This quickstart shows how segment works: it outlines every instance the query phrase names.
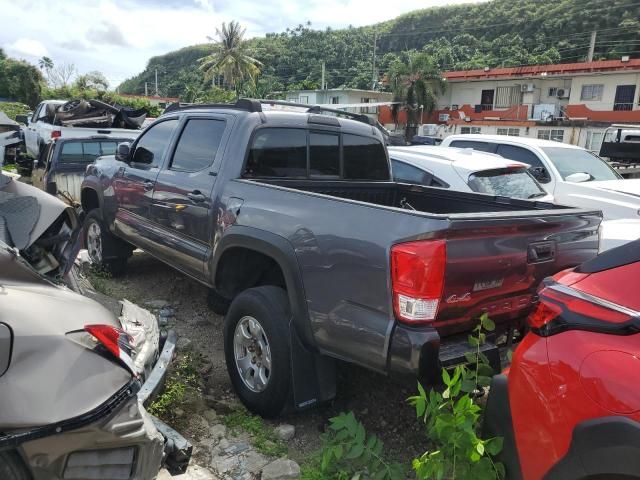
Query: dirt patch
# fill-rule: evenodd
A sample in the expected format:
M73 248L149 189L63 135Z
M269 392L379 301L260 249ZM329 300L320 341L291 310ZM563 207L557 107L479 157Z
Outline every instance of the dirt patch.
M383 440L389 459L407 464L424 449L426 443L423 431L406 399L416 391L416 382L395 380L351 365L339 364L338 369L338 383L337 398L331 403L309 411L288 415L271 424L289 423L296 427L295 438L289 442L289 457L301 462L320 447L320 435L326 427L328 419L342 411L353 411L370 433L375 433ZM203 378L204 392L210 402L218 402L222 405L235 403L235 397L228 376L224 359L222 332L223 318L210 311L206 303L207 289L197 282L169 267L143 252L136 251L129 262L126 274L118 279L102 278L100 284L105 293L117 299L126 298L141 305L157 300L156 307L166 301L173 310L173 317L169 321L180 337L190 339L189 348L199 357L198 372ZM197 432L182 431L185 436L197 436ZM192 412L184 411L187 416Z

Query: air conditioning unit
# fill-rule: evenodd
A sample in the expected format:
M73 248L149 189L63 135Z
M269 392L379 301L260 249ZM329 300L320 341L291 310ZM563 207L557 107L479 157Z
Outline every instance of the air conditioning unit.
M520 87L522 93L526 93L533 92L534 90L534 85L533 83L529 83L527 84L521 84Z
M441 113L440 113L438 117L438 121L441 122L446 122L448 121L450 116L449 114Z
M557 99L558 98L569 98L570 94L570 89L568 88L558 88L556 92Z

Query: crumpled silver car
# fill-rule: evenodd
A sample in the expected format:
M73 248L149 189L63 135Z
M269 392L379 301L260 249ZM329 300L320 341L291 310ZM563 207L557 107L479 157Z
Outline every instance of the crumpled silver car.
M0 480L92 479L97 480L154 479L163 464L173 473L183 473L189 461L192 447L179 434L146 412L144 405L160 387L175 347L175 335L172 331L162 339L154 315L127 301L122 302L119 318L98 303L77 293L62 283L69 276L77 251L79 222L74 209L52 196L0 174Z

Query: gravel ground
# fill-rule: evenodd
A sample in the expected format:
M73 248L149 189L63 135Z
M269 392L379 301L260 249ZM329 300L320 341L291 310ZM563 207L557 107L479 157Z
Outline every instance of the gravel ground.
M365 425L369 433L376 433L384 442L389 458L408 464L427 445L424 433L416 419L413 409L405 400L417 390L414 382L399 383L381 375L348 364L340 364L338 368L338 383L337 398L331 403L312 410L288 415L273 424L288 423L296 426L296 436L289 444L289 457L301 462L320 446L320 435L328 423L328 419L340 412L353 410L356 415ZM206 288L188 277L176 271L143 252L136 251L130 260L126 274L118 278L101 280L101 288L112 297L119 299L126 298L141 305L152 300L166 300L175 311L176 322L175 328L179 336L190 339L193 349L203 355L210 364L200 369L207 386L206 393L223 401L227 401L234 396L225 366L222 336L223 318L210 311L206 304Z

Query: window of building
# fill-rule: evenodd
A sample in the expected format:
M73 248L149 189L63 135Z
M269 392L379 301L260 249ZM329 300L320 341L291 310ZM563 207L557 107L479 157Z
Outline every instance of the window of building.
M506 87L497 87L496 89L495 108L508 108L515 105L520 105L522 101L522 94L520 88L517 84L516 86Z
M331 176L339 178L340 174L340 157L339 134L330 134L311 132L309 138L310 176Z
M225 128L225 122L222 120L204 119L191 119L187 123L180 136L171 164L171 169L184 171L195 172L210 166L213 162L223 135Z
M563 142L564 130L560 129L542 129L538 131L537 139L551 140L554 141Z
M340 102L340 97L338 96L334 96L332 97L331 98L331 104L339 104Z
M481 93L481 102L480 102L482 110L492 110L494 101L494 89L489 89L487 90L482 90Z
M558 87L550 87L548 90L548 97L556 97L557 95L557 93Z
M598 153L600 150L603 140L604 132L588 131L585 146L586 149Z
M589 101L600 101L602 98L604 88L604 84L592 84L588 85L583 85L581 91L581 95L580 100Z
M377 107L362 107L361 109L361 113L377 113ZM362 97L361 99L361 103L374 103L375 99L374 98Z
M376 138L356 136L358 135L345 134L343 137L343 148L344 178L354 180L389 180L389 168L385 150L382 144Z
M136 144L132 158L132 162L144 165L147 167L159 167L162 163L165 152L171 139L172 134L178 123L178 119L174 119L157 123L152 126L143 133Z
M281 128L266 128L258 131L254 138L247 163L246 172L249 176L265 177L307 178L307 132L303 129Z
M309 104L309 96L307 95L300 95L299 98L299 103L305 104Z
M461 127L460 132L462 134L480 134L481 132L481 128L479 127Z
M518 128L497 128L497 135L515 136L519 136L520 134L520 129Z

